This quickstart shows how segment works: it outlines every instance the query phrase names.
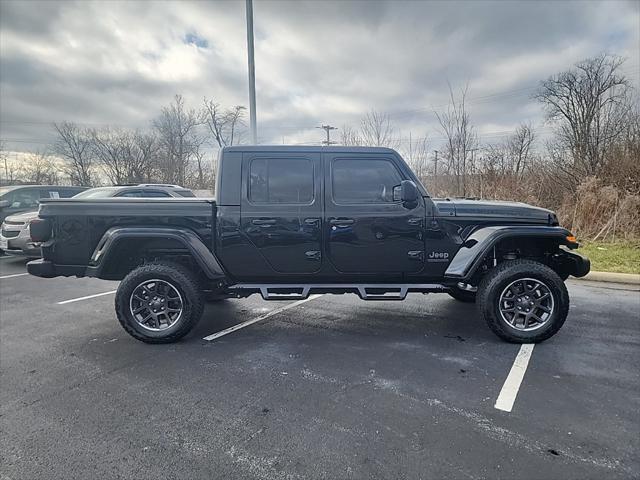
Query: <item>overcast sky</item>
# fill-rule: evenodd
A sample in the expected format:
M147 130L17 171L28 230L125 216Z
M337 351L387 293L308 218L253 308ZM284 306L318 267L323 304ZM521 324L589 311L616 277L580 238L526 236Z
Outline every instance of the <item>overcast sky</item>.
M355 122L370 108L391 113L400 138L429 134L435 149L440 141L433 110L442 110L448 101L448 80L456 90L469 84L469 110L483 142L498 141L521 122L531 122L544 135L541 109L530 97L539 81L583 59L605 51L629 57L623 71L638 85L640 66L640 1L532 1L522 2L348 1L278 2L254 0L257 94L259 137L263 143L291 143L321 140L322 131L313 128L323 122L338 126ZM111 1L17 2L0 0L0 135L9 150L43 149L52 136L50 122L67 120L91 126L104 124L145 128L175 93L182 93L189 105L198 106L206 95L225 105L248 105L246 41L244 1L156 2Z

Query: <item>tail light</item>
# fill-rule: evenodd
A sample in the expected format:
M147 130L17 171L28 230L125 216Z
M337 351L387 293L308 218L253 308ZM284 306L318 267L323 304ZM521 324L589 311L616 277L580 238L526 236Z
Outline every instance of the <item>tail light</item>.
M44 242L51 238L52 230L51 223L48 219L36 218L30 222L29 229L30 233L30 237L33 242Z

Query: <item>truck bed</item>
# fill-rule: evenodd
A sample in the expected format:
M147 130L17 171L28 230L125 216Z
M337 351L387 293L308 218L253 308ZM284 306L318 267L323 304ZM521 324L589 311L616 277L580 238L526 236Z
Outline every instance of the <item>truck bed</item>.
M193 232L207 248L212 249L215 228L216 204L215 199L186 198L117 198L95 199L75 199L46 199L41 202L39 213L40 218L52 220L52 240L42 245L43 258L58 264L74 265L87 267L91 262L91 258L103 236L110 228L143 227L161 228L166 227L180 228ZM132 249L136 243L128 242Z

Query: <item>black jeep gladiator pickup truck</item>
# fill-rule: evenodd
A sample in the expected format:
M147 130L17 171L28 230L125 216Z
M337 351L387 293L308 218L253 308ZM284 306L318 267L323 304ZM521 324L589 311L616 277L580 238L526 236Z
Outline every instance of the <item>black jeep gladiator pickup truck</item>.
M356 293L362 300L403 300L409 292L444 292L461 301L475 303L491 330L505 341L525 343L542 341L554 335L562 326L569 311L569 297L563 280L588 274L590 261L571 250L579 246L570 232L559 226L554 212L520 203L451 199L433 199L398 153L388 148L336 147L239 146L221 149L215 199L42 199L38 220L31 224L31 239L42 243L42 259L28 263L28 272L39 277L88 276L121 281L114 301L118 319L126 331L137 339L150 343L174 342L188 333L201 318L205 298L245 297L258 292L265 299L301 299L315 293Z

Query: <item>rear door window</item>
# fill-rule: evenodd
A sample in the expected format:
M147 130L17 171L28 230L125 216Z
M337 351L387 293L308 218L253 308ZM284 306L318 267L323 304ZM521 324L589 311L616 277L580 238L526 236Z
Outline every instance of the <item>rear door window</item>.
M311 160L303 158L258 158L252 160L250 164L249 181L249 199L252 203L285 204L310 204L314 197L314 169Z
M40 192L40 198L48 199L49 198L54 199L61 198L65 198L62 192L65 190L53 188L49 188L47 189L41 189Z
M171 195L166 192L160 191L142 191L140 196L146 198L164 198L171 197Z
M139 190L133 190L131 191L127 191L117 194L116 197L138 198L141 197L141 191Z

